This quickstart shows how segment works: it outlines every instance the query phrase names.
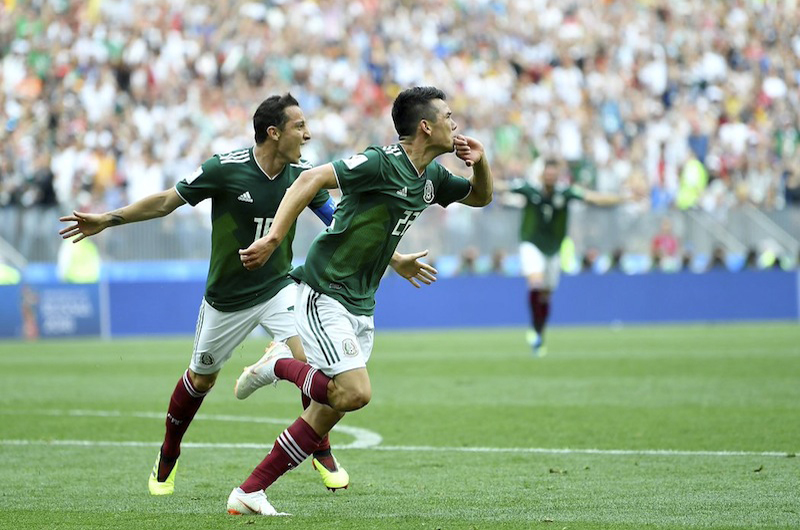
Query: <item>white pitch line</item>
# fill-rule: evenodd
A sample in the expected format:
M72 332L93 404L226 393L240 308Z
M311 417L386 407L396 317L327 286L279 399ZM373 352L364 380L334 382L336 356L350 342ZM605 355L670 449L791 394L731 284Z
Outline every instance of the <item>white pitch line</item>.
M396 452L512 453L521 454L575 455L646 456L689 457L695 456L728 457L750 456L755 457L792 457L796 453L772 451L731 451L647 450L576 448L531 448L469 447L407 446L381 446L382 437L373 431L356 427L336 425L333 431L354 436L354 441L348 444L332 445L336 450L357 449L367 449ZM160 447L162 442L129 441L63 440L0 440L0 446L62 446L85 447ZM84 410L69 410L7 411L0 410L0 415L34 415L86 417L132 417L154 419L164 419L164 413ZM205 415L201 414L196 417L200 420L288 425L294 420L274 418L222 415ZM269 449L273 445L253 443L216 443L186 442L181 445L188 448L247 449Z
M342 446L333 445L333 449L363 449L394 452L454 452L477 453L499 453L567 455L644 456L684 457L700 456L721 457L791 457L794 453L770 451L761 452L749 451L703 451L591 449L545 448L464 447L412 446L383 446L355 447L350 444ZM81 447L160 447L161 442L130 441L61 440L0 440L0 446L58 446ZM210 443L186 442L181 445L186 448L247 449L269 449L271 445L252 443Z
M0 415L8 414L13 415L40 415L61 417L65 416L78 417L131 417L163 420L166 413L144 412L129 412L89 410L40 410L38 411L0 411ZM382 438L379 434L367 429L350 426L338 425L333 428L333 432L351 435L355 439L350 443L336 447L340 449L362 449L377 446L382 442ZM289 427L296 419L288 419L226 415L198 414L195 418L205 421L239 422L246 423L275 424ZM211 444L213 445L197 445L203 447L237 448L236 443L230 446ZM261 444L250 444L250 446L258 448L265 447ZM183 443L182 446L192 447L191 443Z
M376 446L369 449L385 451L434 452L501 453L524 453L557 455L562 454L610 455L615 456L706 456L721 457L744 456L783 457L793 457L796 453L769 451L762 452L750 451L700 451L678 450L652 450L600 449L588 448L584 449L568 448L508 448L486 447L447 447L425 446Z

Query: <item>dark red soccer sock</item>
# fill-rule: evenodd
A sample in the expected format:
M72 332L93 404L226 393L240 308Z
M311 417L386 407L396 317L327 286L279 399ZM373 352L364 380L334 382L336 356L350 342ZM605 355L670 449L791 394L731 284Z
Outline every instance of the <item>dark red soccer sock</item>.
M322 441L313 454L314 458L320 460L326 467L334 465L331 453L331 448L328 434L326 434L322 437ZM301 399L303 407L303 410L307 409L312 399L301 393ZM330 458L330 462L326 461L322 461L327 458Z
M281 379L291 381L300 389L303 394L320 403L329 405L327 393L327 388L328 382L332 380L320 371L312 367L308 364L294 359L285 359L280 359L276 362L274 371L276 376Z
M538 296L539 292L536 290L530 290L528 299L531 322L532 329L537 329L537 321L536 317L537 313L537 308Z
M183 436L208 392L198 392L192 385L187 370L178 382L172 394L170 401L166 419L166 432L161 451L162 458L159 465L158 480L164 482L171 471L180 453L180 444Z
M540 290L534 289L529 292L529 302L532 319L533 329L540 335L542 334L545 328L547 320L549 316L549 309L550 305L549 300L549 293L545 294Z
M240 487L246 494L265 489L277 480L280 476L302 463L321 442L321 438L303 418L298 418L293 424L279 435L272 449L265 459L255 468L251 474Z

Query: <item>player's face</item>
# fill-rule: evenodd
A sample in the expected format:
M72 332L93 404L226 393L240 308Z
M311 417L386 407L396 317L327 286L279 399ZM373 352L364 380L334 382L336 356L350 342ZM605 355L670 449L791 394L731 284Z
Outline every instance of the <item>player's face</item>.
M436 121L429 123L432 129L431 140L435 145L440 146L446 151L454 151L454 144L455 132L457 128L457 124L452 117L452 112L446 102L440 99L437 99L432 102L436 110Z
M557 167L553 165L547 165L544 169L542 179L544 187L548 189L553 189L558 179L559 171Z
M278 140L278 152L282 154L286 159L293 163L297 163L300 159L302 146L311 138L304 115L301 109L295 105L284 109L288 119L284 125Z

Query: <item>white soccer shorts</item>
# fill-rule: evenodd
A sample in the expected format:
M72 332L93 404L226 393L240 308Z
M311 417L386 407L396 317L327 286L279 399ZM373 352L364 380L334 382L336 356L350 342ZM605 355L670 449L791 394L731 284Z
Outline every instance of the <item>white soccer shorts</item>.
M292 283L282 289L270 299L253 307L233 312L223 312L214 308L203 298L198 317L193 354L189 367L195 373L205 375L216 373L230 357L235 348L239 346L257 326L261 326L277 341L284 341L297 335L293 310L296 299L297 285Z
M331 377L350 370L366 367L372 350L374 338L374 320L372 316L355 315L349 312L340 302L329 296L315 291L306 284L302 282L298 288L295 310L295 323L309 364Z
M559 252L552 256L545 256L533 243L527 242L522 242L519 246L519 251L522 274L527 277L534 275L541 277L540 283L537 287L553 291L557 288L560 278L561 262Z

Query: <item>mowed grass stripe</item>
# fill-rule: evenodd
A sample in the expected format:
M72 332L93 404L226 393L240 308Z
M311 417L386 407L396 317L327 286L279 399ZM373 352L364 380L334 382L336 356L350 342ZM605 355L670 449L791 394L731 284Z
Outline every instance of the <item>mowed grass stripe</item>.
M449 447L427 446L386 446L350 447L332 445L335 450L368 450L394 452L453 452L476 453L515 453L579 455L682 457L722 457L753 456L795 458L796 454L776 451L702 451L668 450L584 449L559 448L489 447ZM9 446L42 446L107 447L160 447L161 442L131 441L75 440L0 440L0 445ZM272 445L252 443L219 443L185 442L181 447L203 449L270 449Z

